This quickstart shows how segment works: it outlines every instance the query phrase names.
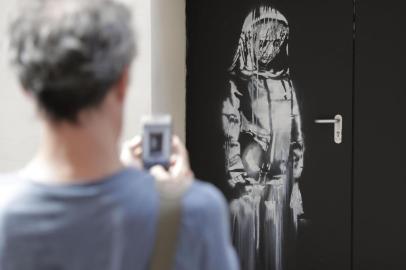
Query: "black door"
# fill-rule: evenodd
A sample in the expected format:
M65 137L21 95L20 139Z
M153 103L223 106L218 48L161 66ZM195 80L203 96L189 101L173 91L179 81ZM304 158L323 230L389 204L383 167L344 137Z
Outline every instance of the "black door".
M405 207L406 173L405 169L406 137L405 119L406 115L405 52L406 45L404 12L406 6L404 1L390 0L384 2L376 0L358 0L356 8L356 22L355 93L355 138L355 145L354 210L354 270L406 269L406 224Z
M195 1L189 0L187 4L187 26L188 46L187 69L187 146L190 152L192 167L198 177L211 182L220 188L230 201L231 221L234 243L239 253L243 269L270 269L274 270L297 269L351 269L351 210L353 59L353 0L287 0L283 1L231 0L215 0ZM341 145L334 142L334 124L315 124L316 119L332 120L339 113L343 119L343 136Z

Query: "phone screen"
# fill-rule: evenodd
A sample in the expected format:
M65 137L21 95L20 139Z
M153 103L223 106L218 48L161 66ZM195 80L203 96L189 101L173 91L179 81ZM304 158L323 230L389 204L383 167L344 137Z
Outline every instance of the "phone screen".
M152 116L144 117L142 121L143 123L143 157L144 167L147 169L155 165L160 165L168 168L169 164L169 160L171 152L171 140L172 136L171 131L171 118L167 115L162 116Z

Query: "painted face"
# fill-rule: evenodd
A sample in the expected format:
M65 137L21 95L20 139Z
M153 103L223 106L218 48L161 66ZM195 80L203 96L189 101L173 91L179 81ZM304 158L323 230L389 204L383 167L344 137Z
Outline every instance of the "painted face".
M260 23L255 27L254 39L255 41L255 56L260 65L264 66L269 64L277 55L280 51L281 47L287 38L289 29L286 25L276 20L268 20Z

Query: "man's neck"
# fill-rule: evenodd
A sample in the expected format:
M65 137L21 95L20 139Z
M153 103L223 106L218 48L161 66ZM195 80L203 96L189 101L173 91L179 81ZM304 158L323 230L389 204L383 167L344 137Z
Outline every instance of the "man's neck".
M40 148L36 156L24 171L31 178L36 181L45 182L51 184L67 184L93 182L115 173L122 168L119 158L118 147L118 137L113 127L109 127L107 122L98 121L97 123L93 123L77 126L65 123L54 125L47 122L44 125Z

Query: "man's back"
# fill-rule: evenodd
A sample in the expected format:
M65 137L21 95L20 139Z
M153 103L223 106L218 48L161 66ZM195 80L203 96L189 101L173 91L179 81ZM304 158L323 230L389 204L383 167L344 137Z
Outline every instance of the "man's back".
M73 270L136 269L147 270L155 241L159 202L153 179L150 175L133 169L125 169L94 184L58 186L47 186L13 175L0 177L0 270L47 270L66 269ZM195 181L186 192L182 201L182 219L174 269L205 269L218 270L237 269L237 261L229 237L228 218L225 201L219 192L210 185Z

